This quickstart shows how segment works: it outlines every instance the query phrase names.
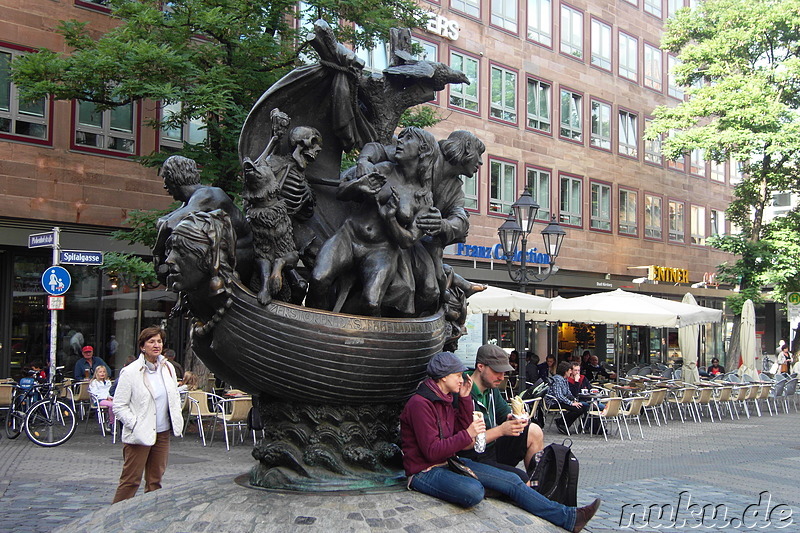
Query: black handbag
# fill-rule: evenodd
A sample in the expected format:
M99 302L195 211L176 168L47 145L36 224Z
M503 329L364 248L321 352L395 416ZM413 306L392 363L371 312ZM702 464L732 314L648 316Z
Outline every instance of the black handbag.
M456 456L448 458L447 463L449 469L457 474L465 476L470 477L477 480L478 478L474 471L467 466L461 459Z

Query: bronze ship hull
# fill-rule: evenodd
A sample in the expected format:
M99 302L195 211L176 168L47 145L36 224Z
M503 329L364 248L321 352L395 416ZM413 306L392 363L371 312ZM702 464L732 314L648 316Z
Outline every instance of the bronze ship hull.
M210 333L204 336L195 336L193 346L197 354L209 368L227 382L250 392L281 399L324 404L356 404L405 401L424 377L426 366L431 357L442 349L447 334L442 310L428 317L409 319L380 318L341 314L274 301L265 307L259 304L253 294L236 281L231 286L231 305Z

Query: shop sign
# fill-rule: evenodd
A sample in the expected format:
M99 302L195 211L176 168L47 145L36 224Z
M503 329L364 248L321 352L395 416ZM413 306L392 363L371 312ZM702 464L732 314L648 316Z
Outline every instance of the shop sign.
M502 254L502 246L498 243L491 247L472 245L460 243L455 248L454 255L475 258L495 259L496 260L505 261L505 257ZM548 254L537 252L537 248L532 248L526 252L526 263L531 264L550 265L550 259ZM514 257L513 262L521 262L522 255L523 251L518 251Z
M460 29L457 21L450 20L438 14L428 11L427 13L429 16L428 22L425 28L428 32L435 34L452 41L456 41L459 36Z
M652 265L648 267L648 279L654 281L660 281L670 283L689 283L689 273L687 269L672 268Z

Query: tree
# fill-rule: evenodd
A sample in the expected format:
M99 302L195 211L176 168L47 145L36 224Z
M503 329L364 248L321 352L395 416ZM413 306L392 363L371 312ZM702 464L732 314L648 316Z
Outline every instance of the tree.
M745 299L750 298L756 303L763 300L763 289L770 284L780 293L798 282L787 274L800 270L796 257L788 257L779 251L790 241L796 243L800 220L797 214L770 222L765 220L765 212L775 192L800 192L798 173L800 165L800 122L798 112L800 101L800 0L705 0L692 9L682 9L668 22L661 48L677 55L680 61L674 72L676 83L686 87L688 99L674 107L658 107L655 112L655 119L646 132L646 138L664 137L663 153L669 160L687 154L694 149L702 150L707 160L737 164L744 177L735 189L735 198L727 210L728 218L739 231L708 240L713 246L737 255L737 259L719 266L719 280L739 286L739 293L728 301L737 315ZM738 320L732 336L732 353L738 353Z
M204 180L233 193L239 191L237 143L242 124L252 105L271 84L300 63L299 55L312 53L306 48L303 22L323 18L334 28L340 41L370 47L379 39L386 39L392 26L415 27L423 24L425 17L414 0L307 0L299 12L297 1L277 0L180 0L165 2L158 0L108 0L112 15L120 24L97 38L86 22L63 21L57 30L73 52L65 56L46 49L14 61L13 80L21 87L23 98L39 98L50 95L57 99L78 99L94 103L101 110L144 99L166 103L181 103L181 110L150 125L154 127L181 125L191 118L202 118L206 125L207 139L203 144L184 148L181 154L194 159L202 166ZM141 159L147 166L157 166L170 154L156 153Z

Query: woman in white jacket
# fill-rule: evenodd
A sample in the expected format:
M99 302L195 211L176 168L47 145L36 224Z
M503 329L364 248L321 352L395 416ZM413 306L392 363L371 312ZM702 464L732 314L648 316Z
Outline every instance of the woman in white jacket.
M114 397L114 413L123 425L122 434L124 462L119 484L113 503L132 498L140 485L143 472L145 479L145 493L161 488L161 480L167 465L170 441L170 428L177 437L181 435L183 423L175 369L162 354L165 331L158 326L143 329L138 338L138 346L141 353L138 359L126 367L119 377Z

